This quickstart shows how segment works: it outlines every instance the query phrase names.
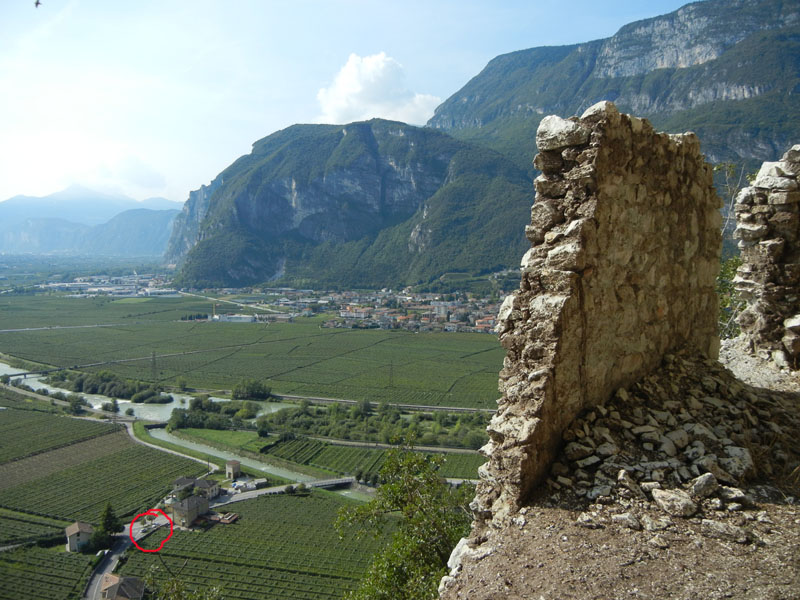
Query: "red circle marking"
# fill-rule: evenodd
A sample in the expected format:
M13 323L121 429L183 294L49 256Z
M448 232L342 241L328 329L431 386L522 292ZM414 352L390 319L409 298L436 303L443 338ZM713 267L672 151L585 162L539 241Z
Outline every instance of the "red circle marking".
M138 514L129 525L129 536L133 544L142 552L159 552L167 541L173 536L173 521L162 510L153 508L144 513ZM159 517L158 512L168 520L170 527L170 533L161 543L159 547L155 549L145 549L138 545L133 535L133 524L141 517L149 515L153 515L155 517Z

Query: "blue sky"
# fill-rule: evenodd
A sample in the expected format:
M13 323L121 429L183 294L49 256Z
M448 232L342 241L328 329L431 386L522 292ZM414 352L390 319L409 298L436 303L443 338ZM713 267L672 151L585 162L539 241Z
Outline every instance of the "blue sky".
M239 156L248 152L253 141L294 123L343 122L378 116L423 124L438 105L480 71L491 58L503 53L536 46L571 44L609 36L628 22L673 11L687 2L664 0L563 1L547 0L403 0L293 0L289 3L269 0L44 0L38 9L32 0L1 0L0 15L0 201L18 194L46 195L76 183L104 191L116 191L138 199L159 195L182 203L190 191L206 183Z

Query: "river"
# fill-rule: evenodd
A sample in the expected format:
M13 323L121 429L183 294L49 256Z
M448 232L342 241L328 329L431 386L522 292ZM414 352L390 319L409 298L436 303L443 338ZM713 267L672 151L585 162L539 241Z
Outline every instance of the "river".
M188 404L193 396L184 394L172 393L173 401L166 404L138 404L125 400L119 399L118 403L121 415L125 413L129 408L133 408L133 415L139 419L161 422L168 421L174 408L188 408ZM35 390L46 389L51 393L60 391L66 394L72 393L71 391L45 383L41 376L30 376L25 379L18 379ZM281 409L294 406L293 404L280 402L258 402L261 406L258 415L276 412ZM111 398L103 395L80 393L94 408L99 409L103 403L111 402ZM6 374L11 375L13 381L13 375L25 371L12 367L5 363L0 362L0 375ZM226 402L230 400L211 396L211 399L216 402Z

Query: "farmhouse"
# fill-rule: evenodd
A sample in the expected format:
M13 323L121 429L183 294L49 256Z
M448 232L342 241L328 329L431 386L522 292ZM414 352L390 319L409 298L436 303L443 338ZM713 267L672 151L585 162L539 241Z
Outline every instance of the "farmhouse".
M180 477L173 482L173 493L177 493L185 489L193 490L192 489L198 490L200 494L209 499L212 499L219 495L220 491L219 483L215 481L206 479L198 479L187 477Z
M234 460L230 460L226 462L226 478L231 480L235 479L241 475L241 466L239 461Z
M184 527L190 527L193 522L200 516L208 512L209 508L209 504L207 499L199 496L192 495L172 506L173 516L175 524Z
M105 574L101 584L101 598L104 600L141 600L144 593L144 581L137 577L123 577L112 574Z
M68 552L77 552L84 548L89 542L94 531L92 525L82 522L75 522L64 529L67 537L67 543L66 548Z

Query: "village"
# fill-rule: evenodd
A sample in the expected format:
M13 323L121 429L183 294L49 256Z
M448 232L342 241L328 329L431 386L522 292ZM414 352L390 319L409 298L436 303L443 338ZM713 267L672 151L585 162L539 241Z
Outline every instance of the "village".
M293 322L297 319L323 313L331 316L322 326L333 328L361 328L400 329L423 332L450 332L493 333L500 299L497 293L482 298L472 293L456 292L447 294L415 292L408 288L400 291L385 289L378 291L317 291L308 289L280 288L225 288L213 291L177 290L170 287L167 279L159 274L135 274L115 277L105 275L78 277L72 282L51 282L40 284L38 290L65 293L78 297L108 296L114 298L178 297L184 295L206 298L209 302L208 314L190 315L186 319L236 323L271 322Z

